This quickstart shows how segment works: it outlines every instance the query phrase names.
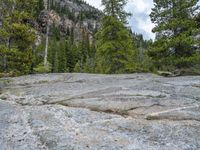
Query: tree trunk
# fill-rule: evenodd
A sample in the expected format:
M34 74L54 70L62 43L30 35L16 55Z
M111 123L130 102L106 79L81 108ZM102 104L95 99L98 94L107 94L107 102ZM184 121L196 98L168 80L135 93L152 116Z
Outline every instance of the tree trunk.
M45 50L44 62L44 66L47 67L48 65L47 59L48 55L48 50L49 36L48 38L49 32L49 24L47 21L47 26L46 37Z
M6 53L3 57L3 71L7 71L7 56Z
M46 35L45 51L44 60L44 67L47 68L48 66L47 58L48 56L48 51L49 37L48 38L49 34L49 18L47 15L47 22ZM48 0L46 0L44 1L45 9L46 10L48 10Z
M8 67L7 62L7 56L6 53L3 57L3 69L6 73ZM11 48L11 39L10 37L7 39L6 46L9 51Z

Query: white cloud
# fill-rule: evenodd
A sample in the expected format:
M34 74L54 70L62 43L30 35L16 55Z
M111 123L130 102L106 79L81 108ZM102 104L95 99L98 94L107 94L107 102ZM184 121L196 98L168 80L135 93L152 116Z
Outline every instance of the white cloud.
M153 0L129 0L128 5L127 3L126 9L127 11L132 13L133 15L129 20L129 24L132 28L134 32L138 33L143 34L145 39L150 39L150 38L154 39L155 37L155 36L151 31L155 24L151 23L149 15L153 6ZM102 10L101 1L102 0L84 0L87 2L91 5L97 8Z
M128 5L132 7L133 10L134 8L134 11L138 13L142 13L149 14L151 10L152 4L153 3L152 0L129 0L129 1Z
M143 34L145 39L154 39L155 37L155 36L152 32L154 25L151 21L149 15L151 13L151 9L153 6L153 1L151 0L129 0L129 2L126 8L127 10L128 11L132 13L134 15L129 19L129 23L132 28L132 29L134 32Z
M150 18L145 19L147 20L138 19L137 21L138 25L138 28L146 33L146 37L145 38L149 39L150 38L154 39L155 37L154 33L152 33L152 29L154 28L154 24L151 22Z
M101 10L102 10L101 0L85 0L86 2L95 7Z

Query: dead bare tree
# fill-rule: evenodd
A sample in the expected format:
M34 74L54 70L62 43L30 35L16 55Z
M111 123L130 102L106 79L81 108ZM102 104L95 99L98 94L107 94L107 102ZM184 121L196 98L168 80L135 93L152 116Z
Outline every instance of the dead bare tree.
M48 56L48 52L49 38L49 15L47 15L47 20L46 35L45 49L44 62L44 67L47 68L48 68L48 61L47 60ZM48 13L48 0L44 0L45 9Z

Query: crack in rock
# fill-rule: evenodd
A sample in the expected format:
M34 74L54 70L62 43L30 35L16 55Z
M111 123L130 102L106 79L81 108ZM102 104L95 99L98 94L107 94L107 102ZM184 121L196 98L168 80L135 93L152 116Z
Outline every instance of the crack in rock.
M200 105L192 105L194 106L180 107L181 108L172 109L164 111L154 113L150 114L149 113L146 117L147 120L160 120L164 119L173 120L191 120L200 121ZM194 113L189 112L189 110L197 110L193 112Z

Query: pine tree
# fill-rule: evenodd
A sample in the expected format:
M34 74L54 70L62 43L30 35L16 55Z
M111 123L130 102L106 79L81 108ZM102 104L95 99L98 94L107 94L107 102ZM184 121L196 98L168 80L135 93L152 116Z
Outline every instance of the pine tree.
M90 44L89 35L87 31L83 29L82 31L82 35L81 48L81 61L82 65L85 63L87 58L89 54L90 48Z
M200 28L200 12L196 15L195 20L197 24L197 27Z
M49 49L48 58L48 62L52 65L51 72L53 73L57 73L58 71L58 55L59 41L57 41L56 37L52 37L51 41L50 39Z
M37 0L37 5L36 16L38 16L41 11L45 9L44 6L44 0Z
M0 3L0 7L1 7L0 11L2 23L2 25L0 29L0 52L2 59L3 64L0 64L1 68L0 71L9 72L15 72L19 74L22 74L29 73L31 68L32 54L32 46L35 41L36 37L36 32L33 28L30 23L34 18L33 17L33 13L35 9L36 4L36 0L1 0Z
M57 47L58 49L58 54L57 52L58 56L58 72L63 73L61 72L66 72L67 71L66 68L67 61L66 58L65 43L66 42L61 40L59 43L59 46Z
M88 55L84 65L84 69L83 69L85 73L95 73L95 60L96 48L95 39L93 38L91 42L91 44L89 48Z
M76 64L78 62L80 55L80 53L76 45L75 44L71 44L74 43L69 39L71 38L67 38L66 42L65 43L65 47L66 55L67 63L66 61L67 65L66 63L67 70L70 72L73 72Z
M126 23L127 23L127 17L131 15L131 14L126 12L124 9L125 5L127 4L127 0L102 0L102 5L104 5L105 6L104 13L109 16L111 16L120 20L121 22Z
M187 57L191 57L195 52L194 45L197 45L196 41L194 37L198 29L194 20L194 15L196 11L199 7L197 5L198 0L164 0L166 1L160 0L154 0L154 7L150 16L152 21L157 26L152 31L157 34L156 40L151 49L149 55L154 61L157 68L159 69L170 69L170 66L174 68L174 69L183 67L185 66L184 59L187 59ZM164 68L162 66L167 66Z
M97 51L96 60L97 58L96 65L96 71L102 73L120 73L129 72L133 70L134 63L133 62L134 56L134 52L132 40L131 36L127 28L125 27L124 22L126 19L126 13L123 9L123 7L126 3L126 1L122 0L102 0L102 2L105 7L104 13L105 12L107 16L105 16L102 20L102 24L101 29L97 32L96 36L97 40Z
M97 57L96 55L97 63L97 72L104 73L122 73L132 71L130 70L133 66L134 52L131 36L129 32L122 22L111 16L105 16L103 20L101 30L97 33L96 38L97 36Z

